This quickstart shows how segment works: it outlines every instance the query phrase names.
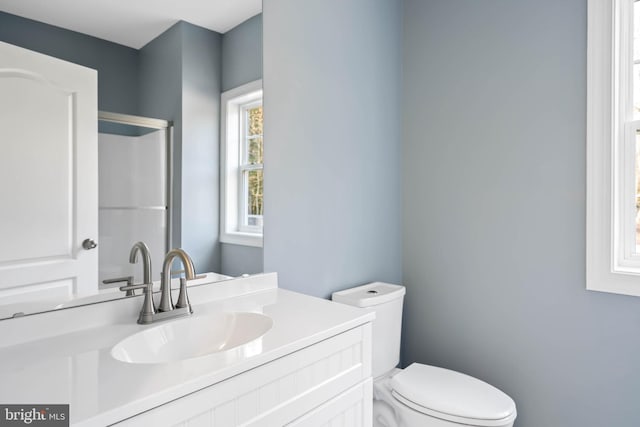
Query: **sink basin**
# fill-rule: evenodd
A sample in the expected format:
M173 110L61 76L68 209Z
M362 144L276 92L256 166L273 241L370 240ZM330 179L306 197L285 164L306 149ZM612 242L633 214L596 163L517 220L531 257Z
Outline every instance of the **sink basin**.
M121 341L112 348L111 355L116 359L124 362L141 364L164 363L190 359L230 350L251 342L261 337L274 325L271 318L262 314L247 312L224 312L219 314L187 318L176 320L156 326L130 336Z

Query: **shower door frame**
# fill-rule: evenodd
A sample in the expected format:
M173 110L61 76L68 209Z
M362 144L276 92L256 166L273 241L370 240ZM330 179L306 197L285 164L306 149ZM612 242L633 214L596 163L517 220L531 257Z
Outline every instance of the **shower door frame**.
M125 114L102 111L98 111L98 121L148 128L148 129L165 130L165 134L166 142L165 146L166 154L166 184L165 188L166 206L166 234L165 238L166 252L172 248L172 242L173 230L172 221L173 217L172 213L173 205L173 122L165 120Z

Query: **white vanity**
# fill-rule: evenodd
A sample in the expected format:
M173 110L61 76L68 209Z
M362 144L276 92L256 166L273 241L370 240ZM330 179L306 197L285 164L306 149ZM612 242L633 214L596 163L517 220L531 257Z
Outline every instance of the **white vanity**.
M371 426L371 323L373 315L351 307L277 288L277 275L273 273L190 287L189 294L194 311L193 316L144 326L136 323L142 298L130 298L0 321L0 379L0 402L4 404L70 404L70 418L72 426L229 426L250 425L271 426L294 425ZM220 351L198 346L204 325L218 319L227 326L218 326L217 337L229 330L229 342L238 334L242 335L234 345L222 342ZM165 339L165 344L147 352L112 354L113 346L139 345L139 336ZM263 329L259 338L245 342L252 322ZM245 326L238 326L239 319L251 319ZM163 328L151 333L143 332L153 328ZM170 348L181 344L181 352Z

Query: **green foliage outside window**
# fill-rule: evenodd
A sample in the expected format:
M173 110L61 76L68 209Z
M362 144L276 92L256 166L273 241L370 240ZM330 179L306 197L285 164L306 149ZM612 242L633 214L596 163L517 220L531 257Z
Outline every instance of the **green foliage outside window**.
M261 106L247 110L248 132L247 141L248 139L248 149L247 155L249 164L263 164L263 108ZM248 175L248 215L263 215L263 170L251 170Z

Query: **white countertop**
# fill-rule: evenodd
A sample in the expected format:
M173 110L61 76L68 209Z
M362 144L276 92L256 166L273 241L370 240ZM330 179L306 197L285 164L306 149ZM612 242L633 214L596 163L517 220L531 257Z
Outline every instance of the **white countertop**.
M191 393L365 323L373 320L373 314L348 306L272 287L255 291L243 295L214 300L198 305L195 296L191 296L195 317L222 311L241 311L262 313L271 317L274 323L273 327L258 341L223 352L179 362L160 364L131 364L115 360L110 354L111 348L122 339L132 334L157 325L139 325L135 323L136 312L125 319L107 324L93 321L85 328L75 326L58 334L51 334L0 348L0 401L4 404L70 404L71 423L75 426L105 426ZM15 329L15 333L24 333L41 319L33 318ZM0 333L4 335L13 328L8 322L18 322L22 319L11 319L0 325ZM64 319L73 319L74 310L87 312L87 307L68 310ZM103 310L112 302L92 306ZM235 281L227 281L227 287Z

